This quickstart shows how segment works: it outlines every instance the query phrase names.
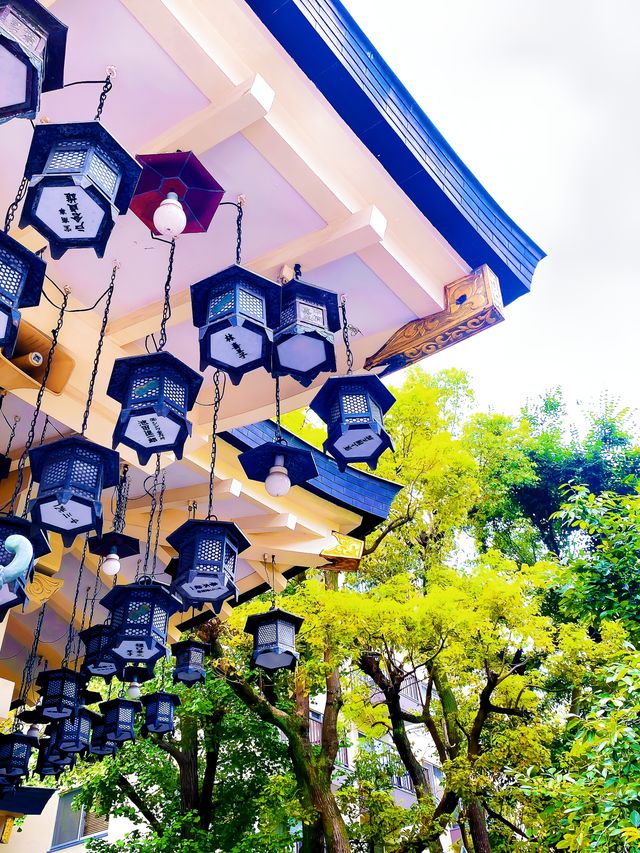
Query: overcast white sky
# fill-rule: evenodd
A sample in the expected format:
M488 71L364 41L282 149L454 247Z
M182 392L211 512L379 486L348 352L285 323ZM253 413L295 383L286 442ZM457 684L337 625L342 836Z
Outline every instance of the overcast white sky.
M458 365L472 373L479 406L515 412L526 397L533 397L558 383L564 387L569 401L591 402L605 389L635 409L638 403L639 284L638 249L640 242L640 51L638 47L640 8L637 0L354 0L344 0L349 10L440 131L501 206L548 253L534 277L532 292L508 307L506 322L423 362L428 370Z

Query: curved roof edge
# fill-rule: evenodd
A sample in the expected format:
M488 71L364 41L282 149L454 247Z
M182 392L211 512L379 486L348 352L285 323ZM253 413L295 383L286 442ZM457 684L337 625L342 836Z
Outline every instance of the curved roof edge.
M507 304L529 291L536 265L546 255L506 214L463 163L373 46L339 0L246 0L247 4L348 125L407 195L472 269L487 263L500 280L503 302Z
M394 499L401 489L401 485L349 466L345 472L340 472L334 459L283 428L282 432L290 446L312 451L319 472L316 478L298 486L324 499L353 511L362 516L362 523L349 534L363 538L387 517ZM238 428L221 433L221 438L237 449L243 451L274 440L275 434L275 424L271 421L264 421Z

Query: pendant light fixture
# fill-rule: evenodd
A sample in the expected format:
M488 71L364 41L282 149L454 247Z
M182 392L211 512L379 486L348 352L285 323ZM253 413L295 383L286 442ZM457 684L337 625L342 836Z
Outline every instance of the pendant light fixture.
M34 119L38 113L41 93L62 88L66 47L67 28L36 0L6 0L0 6L0 124L14 118Z
M176 661L173 673L173 683L182 683L188 686L204 681L206 676L205 659L211 652L210 645L192 638L172 644L171 649Z
M103 489L116 486L119 480L119 457L117 453L89 440L85 437L118 267L117 263L113 268L106 299L96 355L94 359L80 435L63 438L29 451L29 455L33 480L39 483L38 495L29 505L32 520L40 527L59 533L68 548L79 533L94 530L100 535L102 528L102 505L101 498Z
M101 573L109 577L113 577L120 571L122 559L138 554L140 549L139 540L124 533L130 483L128 474L129 466L124 463L116 491L116 506L113 518L113 529L102 535L89 537L89 551L103 558L100 568Z
M62 124L40 124L35 127L25 169L28 186L20 221L21 228L31 225L48 240L52 257L57 260L70 248L93 248L98 257L102 257L117 217L127 212L141 172L141 167L99 123L106 96L112 87L111 78L115 70L109 69L94 121Z
M7 234L11 223L11 206L5 221L4 233L0 231L0 345L6 358L11 358L15 348L21 315L19 309L38 305L42 294L46 265L42 259Z
M322 447L335 458L341 471L345 470L349 463L365 462L374 470L380 456L387 448L393 449L392 441L384 426L384 415L396 400L376 375L353 375L353 357L349 340L349 326L346 314L346 299L341 300L343 334L347 356L347 375L328 379L310 404L310 408L327 424L328 436Z

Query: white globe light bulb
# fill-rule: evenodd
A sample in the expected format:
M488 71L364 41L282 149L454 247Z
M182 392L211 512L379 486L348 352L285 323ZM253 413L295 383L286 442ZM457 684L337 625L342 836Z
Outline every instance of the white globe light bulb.
M134 700L137 700L141 694L141 690L140 685L136 682L131 682L127 689L127 693L130 698Z
M275 464L270 468L269 473L265 481L265 488L269 495L276 497L284 496L288 493L291 487L291 483L287 469L284 465L284 455L278 454L275 458Z
M121 567L120 561L117 552L114 550L106 556L102 564L101 571L107 576L113 576L117 574Z
M176 193L170 192L154 212L153 219L154 226L159 233L166 237L173 238L181 234L185 229L187 222L187 217L182 205L180 202Z

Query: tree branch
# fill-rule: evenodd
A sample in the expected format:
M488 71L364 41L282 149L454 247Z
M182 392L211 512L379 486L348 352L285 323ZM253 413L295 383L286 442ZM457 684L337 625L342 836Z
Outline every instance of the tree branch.
M122 774L118 774L118 785L127 797L145 819L157 835L161 837L164 831L164 827L161 820L158 820L155 814L146 804L127 777Z
M521 829L516 825L502 815L495 811L484 801L481 802L490 817L501 822L506 826L526 840L534 842L538 840L529 836Z

